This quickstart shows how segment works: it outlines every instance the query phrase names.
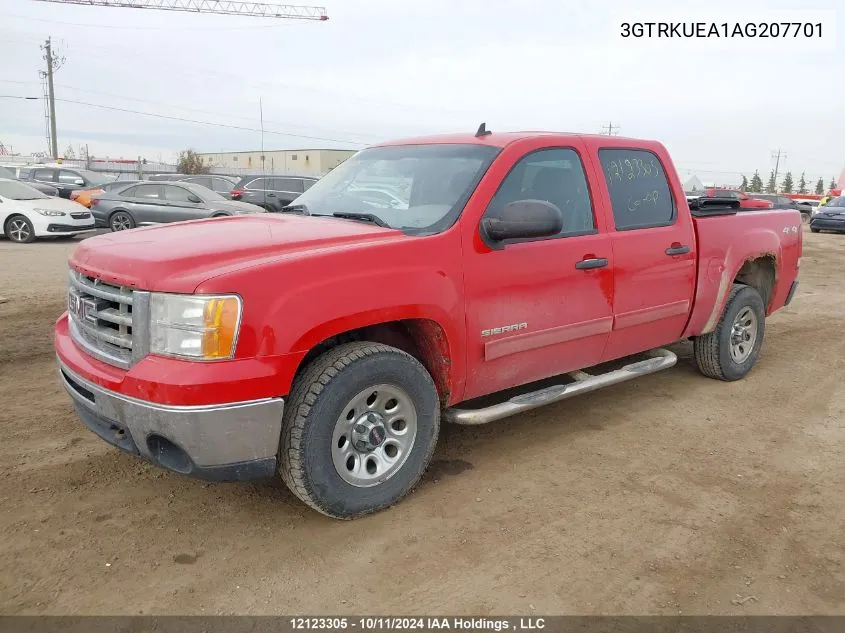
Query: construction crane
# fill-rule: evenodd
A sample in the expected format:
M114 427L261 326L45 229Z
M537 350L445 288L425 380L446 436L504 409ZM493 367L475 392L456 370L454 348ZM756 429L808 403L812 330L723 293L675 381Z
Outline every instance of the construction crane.
M160 10L271 18L281 18L324 21L329 19L325 7L317 7L294 5L277 5L258 2L248 2L233 0L36 0L36 1L66 4L106 7Z

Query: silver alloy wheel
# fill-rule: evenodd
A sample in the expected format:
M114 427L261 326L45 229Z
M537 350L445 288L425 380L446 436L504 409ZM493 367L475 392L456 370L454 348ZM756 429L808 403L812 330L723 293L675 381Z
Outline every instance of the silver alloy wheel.
M360 392L345 406L336 423L331 445L333 464L343 480L356 487L370 487L382 483L399 471L411 453L417 433L417 411L409 395L401 388L394 385L380 384Z
M730 353L732 358L735 362L740 364L746 361L751 354L754 348L758 331L758 319L751 307L747 306L741 309L734 320L731 331L730 346Z
M16 242L26 242L31 236L31 231L27 222L27 221L22 218L14 218L9 224L9 235L12 240Z
M112 225L112 230L116 231L127 230L131 228L131 223L130 219L126 214L122 213L118 213L112 218L111 227Z

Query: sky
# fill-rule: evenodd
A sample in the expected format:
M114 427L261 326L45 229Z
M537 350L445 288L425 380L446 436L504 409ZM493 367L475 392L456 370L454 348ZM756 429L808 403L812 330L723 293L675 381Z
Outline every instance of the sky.
M265 149L336 147L357 149L390 138L476 129L482 120L493 130L550 130L599 134L610 121L619 135L660 140L669 148L682 179L694 174L707 183L727 183L758 170L765 181L776 163L772 152L783 149L780 170L827 183L845 169L845 46L835 30L845 15L845 0L744 0L714 0L688 14L680 2L615 0L322 0L330 20L317 22L56 4L33 0L0 0L0 96L43 96L38 72L44 67L40 45L49 35L64 62L55 74L59 150L87 144L91 156L173 161L178 151L189 147L202 152L257 150L261 147L260 103L263 109ZM622 21L704 20L715 23L778 20L785 15L792 21L823 23L822 38L636 39L621 37ZM43 101L0 98L0 142L23 153L46 150Z

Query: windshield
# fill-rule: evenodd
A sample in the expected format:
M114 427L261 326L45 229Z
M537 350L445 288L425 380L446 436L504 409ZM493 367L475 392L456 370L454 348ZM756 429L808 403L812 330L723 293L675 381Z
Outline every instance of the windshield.
M0 166L0 177L4 178L15 179L16 179L16 177L14 173L9 169L5 167Z
M441 144L380 147L363 150L347 160L321 179L291 204L311 214L330 216L334 214L374 216L378 222L414 234L428 234L440 232L452 225L499 149L483 145L461 144Z
M23 183L15 181L14 182L4 181L0 183L0 197L7 198L13 200L23 200L46 199L48 197L37 190Z
M825 206L830 207L845 207L845 196L842 196L831 199Z

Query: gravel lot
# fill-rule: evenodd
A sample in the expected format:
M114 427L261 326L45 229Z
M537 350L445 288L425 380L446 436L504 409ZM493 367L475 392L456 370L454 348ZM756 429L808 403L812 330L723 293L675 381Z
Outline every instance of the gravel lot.
M800 288L792 305L769 320L761 360L747 380L729 384L706 379L696 373L688 343L677 346L683 360L673 369L483 427L445 427L431 469L416 492L392 510L354 522L333 521L305 508L278 482L211 485L157 469L106 445L81 425L57 378L50 329L64 307L66 259L78 239L17 245L0 239L0 244L0 340L0 568L0 612L5 614L396 613L413 614L845 614L845 265L845 236L806 233Z

